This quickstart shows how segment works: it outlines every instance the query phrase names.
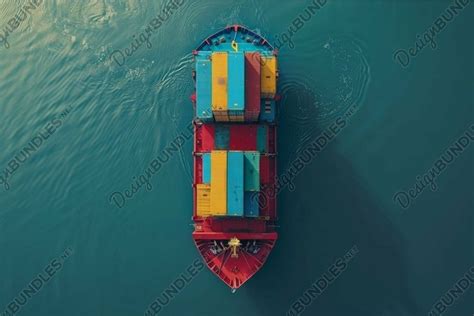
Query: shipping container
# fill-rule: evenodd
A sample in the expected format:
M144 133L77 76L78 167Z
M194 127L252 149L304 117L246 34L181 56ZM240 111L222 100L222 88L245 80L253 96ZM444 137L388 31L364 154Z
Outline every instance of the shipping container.
M267 148L267 152L270 153L276 153L277 149L276 138L276 125L268 125L268 135L267 140L268 138Z
M267 152L268 134L268 126L266 125L260 125L258 126L257 135L257 151L258 151L262 153L266 153Z
M212 215L226 215L227 209L227 151L220 151L212 151L211 154L211 211Z
M244 191L260 191L260 153L256 151L245 151L244 154Z
M216 122L228 122L230 121L228 113L228 111L226 110L219 111L215 110L217 111L213 111L213 115Z
M259 192L257 191L245 191L244 194L244 216L247 217L258 217L259 215L259 206L258 202L259 196Z
M213 111L227 111L228 83L228 56L227 52L213 52L212 55L212 108Z
M211 98L212 81L211 70L211 63L209 55L197 55L196 58L196 116L205 122L212 121L213 117L212 115Z
M245 54L245 116L245 120L254 121L258 120L260 109L261 89L260 54L257 52L250 52Z
M251 122L257 122L259 120L260 112L261 111L255 112L245 111L244 121Z
M202 182L202 161L201 157L194 155L193 164L193 213L193 217L198 215L197 214L197 184Z
M261 108L259 120L263 122L274 122L276 117L276 102L273 100L262 100L261 104Z
M205 124L201 125L196 125L195 136L195 151L198 152L206 152L210 151L214 149L214 136L215 132L214 125L208 124Z
M261 56L261 96L264 98L274 98L276 93L276 89L277 81L276 83L277 71L277 65L276 56Z
M260 158L260 180L261 184L267 184L274 183L275 181L276 161L275 156L271 155L261 155Z
M237 114L229 115L229 121L232 122L244 122L245 118L244 120L244 112L241 113L243 114Z
M203 156L198 154L199 155L194 155L194 161L193 159L194 169L194 180L193 184L199 184L203 183Z
M238 124L230 126L230 138L229 149L232 150L253 151L257 150L257 125L253 124L247 124L243 125Z
M232 216L244 216L244 156L242 151L229 151L227 155L227 215Z
M210 153L204 153L202 156L202 183L206 184L210 184L211 180L211 158Z
M196 185L197 197L196 209L197 216L202 216L204 217L212 215L210 209L211 211L210 204L210 185L206 184L198 184Z
M245 55L241 52L232 52L228 54L228 108L230 120L232 120L231 116L240 116L244 114L245 106Z
M229 150L230 130L229 125L216 125L215 128L215 133L214 146L216 150Z
M259 196L259 205L261 206L260 211L260 216L270 219L275 219L276 217L276 193L277 195L276 189L273 183L272 184L263 186Z

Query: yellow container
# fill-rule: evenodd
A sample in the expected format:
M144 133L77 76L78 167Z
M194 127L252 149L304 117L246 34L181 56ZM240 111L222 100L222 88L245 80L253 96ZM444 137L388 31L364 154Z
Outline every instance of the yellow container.
M216 151L211 151L211 204L210 209L211 215L226 215L227 211L227 151L220 150Z
M214 52L211 57L212 61L212 111L227 111L228 107L227 105L228 101L227 99L228 93L228 57L227 52Z
M267 98L274 98L276 93L277 79L276 81L277 67L277 61L276 56L261 56L262 61L261 62L261 93L262 97Z
M206 184L197 184L196 187L197 193L196 195L197 199L196 208L197 216L202 216L204 217L212 215L210 211L210 185Z

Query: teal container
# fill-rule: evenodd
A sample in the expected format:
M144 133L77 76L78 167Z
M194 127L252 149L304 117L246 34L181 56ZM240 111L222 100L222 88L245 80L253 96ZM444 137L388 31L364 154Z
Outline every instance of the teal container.
M195 68L196 70L196 117L200 119L205 122L212 121L213 118L211 106L212 94L212 85L211 66L210 55L205 53L199 53L196 57L196 64Z
M260 191L260 153L256 151L246 151L244 154L244 191Z
M244 216L247 217L258 217L259 215L259 211L258 198L259 192L251 191L245 191L244 194Z
M276 102L273 100L262 100L261 104L261 108L259 120L261 122L266 122L271 123L275 122L276 114Z
M242 151L229 151L227 157L227 215L232 216L244 216L244 155Z
M258 126L257 135L257 150L262 153L266 153L267 152L268 134L268 126L266 125L260 125Z
M204 153L202 156L202 183L206 184L210 184L211 180L211 160L210 153Z
M218 124L220 125L215 125L215 130L214 149L217 150L229 150L230 130L228 125L224 125Z
M228 107L229 115L235 116L236 115L243 115L245 108L245 56L243 52L229 52L228 55Z

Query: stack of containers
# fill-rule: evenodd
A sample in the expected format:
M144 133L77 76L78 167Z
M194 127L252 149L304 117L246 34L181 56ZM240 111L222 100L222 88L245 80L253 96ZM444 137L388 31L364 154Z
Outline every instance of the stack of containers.
M248 151L244 153L244 191L244 215L247 217L259 217L258 195L260 190L260 153L257 151Z
M196 116L206 123L213 120L211 105L211 94L212 88L211 65L210 54L205 52L200 52L196 57Z
M205 184L209 185L211 182L211 158L210 153L204 153L202 156L202 183Z
M211 57L212 63L212 111L214 115L216 122L229 122L228 111L228 56L227 52L213 52Z
M228 54L228 109L229 121L234 122L244 122L245 98L245 55L241 52L232 52Z
M245 132L236 132L242 124L210 125L213 133L213 145L209 152L202 153L202 183L196 184L197 216L219 216L258 217L263 214L258 205L260 192L273 180L263 175L271 173L264 170L272 168L274 161L268 154L269 126L265 124L256 125L254 134L250 135ZM258 52L199 52L196 56L196 117L205 122L255 122L274 123L276 108L275 104L277 72L277 61L276 56ZM234 147L230 138L230 129L239 137L255 137L256 144L251 149L234 139Z
M197 193L196 200L197 200L196 207L196 211L198 216L201 216L206 217L212 215L210 204L210 185L208 184L197 184L196 187L196 195Z
M244 216L244 155L242 151L228 151L227 170L227 215L232 216Z
M260 120L264 122L274 122L276 113L276 105L274 99L276 94L277 76L277 57L270 55L262 55L257 52L215 52L211 54L207 52L200 52L196 57L196 116L205 122L210 122L214 118L216 122L254 122Z
M275 121L276 113L276 104L274 100L270 99L265 99L261 101L260 121L265 122L270 122L270 123Z
M260 112L261 88L261 75L260 54L257 52L252 52L248 53L245 53L245 121L254 122L258 120Z
M268 152L268 126L262 124L258 126L257 133L257 149L260 153L264 153Z
M274 99L276 94L276 88L277 66L277 61L276 56L261 56L261 94L262 98Z
M210 202L210 206L212 215L226 215L227 211L227 151L211 151L211 171Z
M198 216L234 216L259 217L259 212L258 199L260 188L260 152L256 151L235 151L215 150L210 153L203 153L202 158L202 184L197 184L197 212Z

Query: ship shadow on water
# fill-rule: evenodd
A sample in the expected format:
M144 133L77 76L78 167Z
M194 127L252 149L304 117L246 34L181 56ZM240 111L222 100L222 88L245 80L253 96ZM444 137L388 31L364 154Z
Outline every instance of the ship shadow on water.
M285 315L292 305L314 282L322 277L323 273L328 274L328 268L355 245L359 251L348 264L346 270L315 299L303 314L309 315L316 312L321 315L381 315L385 312L390 311L387 315L418 315L423 314L409 293L404 275L404 264L402 252L404 241L383 212L383 206L372 197L361 177L355 172L346 158L332 150L328 149L300 174L295 181L296 190L292 192L285 190L279 197L279 238L273 252L263 268L242 290L247 291L250 297L255 298L256 315Z
M349 158L337 153L337 144L341 135L334 139L293 181L296 189L291 193L286 187L278 196L279 238L274 249L263 268L240 290L246 293L255 304L255 315L286 315L293 304L319 279L329 275L328 270L338 258L342 257L355 245L359 251L348 264L346 269L313 300L302 314L309 315L337 316L342 315L407 316L423 314L410 293L404 271L405 265L402 253L405 242L387 216L383 204L373 196L364 180L352 166ZM278 168L280 174L286 170L302 148L314 139L327 127L327 123L312 119L308 112L317 111L318 96L308 92L309 83L290 83L293 88L283 89L282 110L278 138L279 154ZM346 111L349 106L340 110Z

